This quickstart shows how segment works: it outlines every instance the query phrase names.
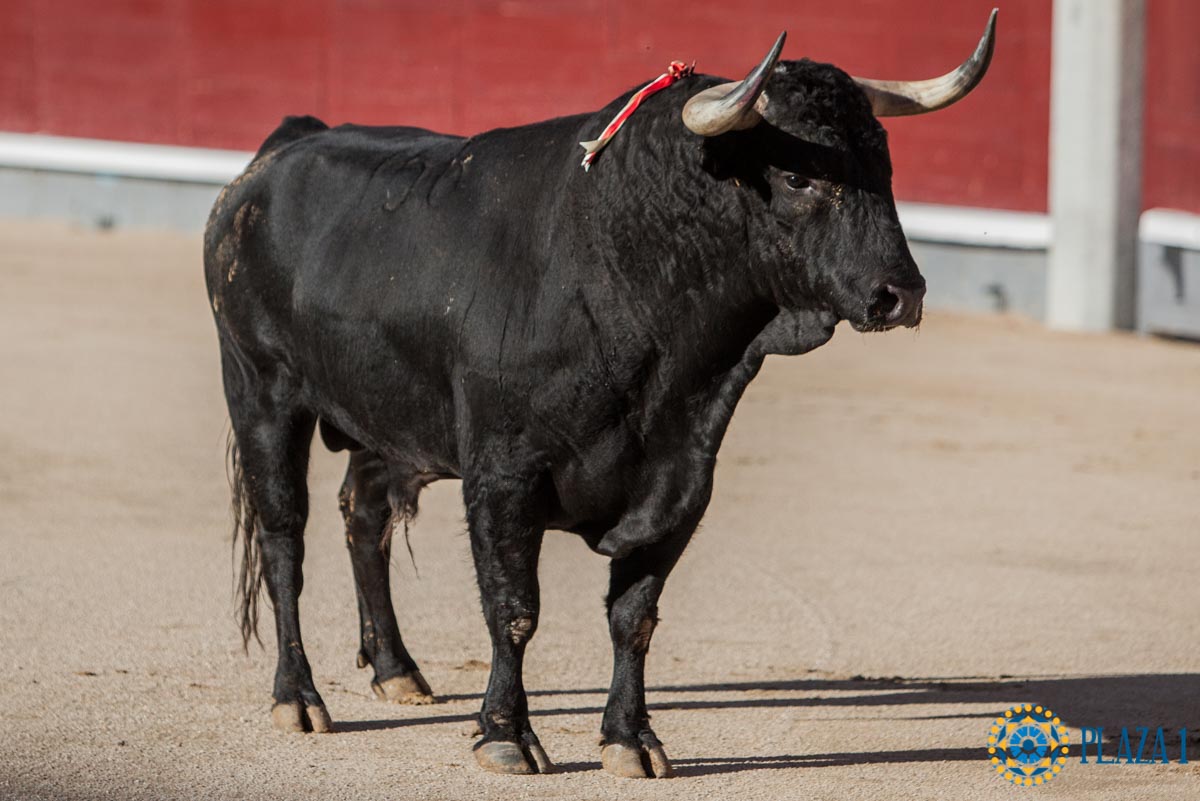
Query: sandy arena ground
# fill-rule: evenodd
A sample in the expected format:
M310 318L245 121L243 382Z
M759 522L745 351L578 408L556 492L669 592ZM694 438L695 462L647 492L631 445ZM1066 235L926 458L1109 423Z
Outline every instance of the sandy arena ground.
M535 724L560 774L506 778L480 772L468 750L489 656L455 481L431 486L411 538L420 578L397 550L395 595L405 639L444 704L427 708L377 702L354 664L358 632L353 586L335 499L344 459L317 450L302 620L316 679L340 732L325 736L277 735L268 720L274 643L243 656L232 616L228 498L223 466L225 413L196 237L5 224L0 239L0 797L59 799L780 799L999 798L1200 798L1200 740L1193 740L1191 766L1094 766L1072 761L1050 786L1017 790L994 775L983 752L990 720L1016 702L1047 704L1072 725L1200 727L1200 347L1124 336L1066 336L1018 320L929 314L922 330L864 337L844 328L827 347L800 359L773 359L749 391L729 432L707 521L668 584L647 672L655 723L680 776L664 782L618 780L600 771L596 740L611 661L602 609L607 563L568 535L548 535L543 562L543 614L526 666Z

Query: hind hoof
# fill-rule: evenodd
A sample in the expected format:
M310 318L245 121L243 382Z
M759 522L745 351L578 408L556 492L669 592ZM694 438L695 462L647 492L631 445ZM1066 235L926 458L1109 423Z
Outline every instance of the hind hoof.
M601 755L604 770L613 775L624 778L671 778L674 774L673 769L661 745L656 745L646 748L636 748L617 743L613 743L603 747Z
M275 729L287 733L328 733L333 731L333 723L325 707L320 705L304 707L300 702L276 703L272 708L271 713L272 722Z
M489 772L513 775L521 775L544 774L553 772L554 767L548 756L540 744L532 743L524 747L518 743L503 741L494 741L481 744L474 749L475 756L480 766Z
M381 682L373 681L371 686L374 693L378 699L392 703L412 705L426 705L436 703L436 699L432 693L431 689L419 670L408 674L392 677Z

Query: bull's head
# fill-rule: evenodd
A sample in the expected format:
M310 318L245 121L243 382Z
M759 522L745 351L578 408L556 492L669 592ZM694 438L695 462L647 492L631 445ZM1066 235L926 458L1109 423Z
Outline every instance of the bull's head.
M982 79L992 56L996 15L994 10L977 49L959 68L939 78L921 81L883 81L852 77L834 66L807 61L779 61L786 34L782 33L767 56L743 81L710 87L692 96L683 109L683 121L690 130L707 138L708 170L748 187L758 212L750 215L755 262L763 272L761 277L782 307L808 306L815 302L864 331L916 326L921 321L925 283L912 257L899 222L891 187L892 170L885 132L877 117L918 114L941 109L966 96Z

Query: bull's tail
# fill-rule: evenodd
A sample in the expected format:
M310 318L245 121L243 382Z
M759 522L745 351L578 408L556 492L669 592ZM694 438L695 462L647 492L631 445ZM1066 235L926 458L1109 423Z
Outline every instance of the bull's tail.
M234 597L237 608L237 616L243 641L243 648L247 649L251 636L262 645L258 632L259 602L263 577L261 552L255 535L258 523L258 512L248 491L236 437L231 430L228 437L226 453L227 471L231 489L233 520L232 549L235 563L240 551L240 564L235 567Z

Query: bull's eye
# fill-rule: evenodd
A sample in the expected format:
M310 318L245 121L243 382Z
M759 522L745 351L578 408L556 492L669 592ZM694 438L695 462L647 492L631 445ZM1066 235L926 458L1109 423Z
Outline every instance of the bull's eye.
M801 175L792 173L785 176L785 183L790 190L797 191L803 190L811 188L811 183L808 179Z

